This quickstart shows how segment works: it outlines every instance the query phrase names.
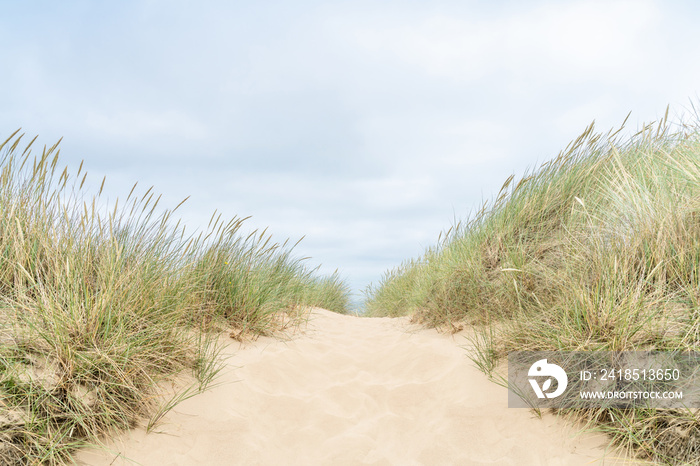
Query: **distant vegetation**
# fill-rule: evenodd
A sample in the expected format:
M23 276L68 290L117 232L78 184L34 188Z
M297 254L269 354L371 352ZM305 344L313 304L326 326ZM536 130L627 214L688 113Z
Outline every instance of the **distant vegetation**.
M410 314L427 325L451 328L465 323L476 324L477 363L488 373L511 350L699 350L700 338L700 126L696 124L669 124L666 117L660 123L647 126L632 137L622 138L622 131L596 135L592 125L556 158L518 180L507 179L498 196L464 223L454 227L420 258L414 259L387 273L378 285L367 290L366 309L373 316ZM579 410L575 414L609 433L616 443L629 447L639 455L660 462L696 464L700 453L700 422L694 410Z
M233 335L270 333L304 319L307 306L318 306L339 312L348 311L349 289L337 276L320 277L291 255L292 247L273 243L264 232L241 236L242 219L224 221L214 215L206 233L187 237L179 222L174 223L172 210L157 214L158 199L150 190L138 197L134 188L123 206L114 205L105 210L98 196L84 192L85 173L81 169L74 175L59 167L57 144L32 156L32 142L22 145L23 137L16 132L0 146L0 464L59 464L67 460L72 449L92 441L109 430L127 428L154 411L153 398L157 383L188 369L198 378L202 390L217 372L217 330L229 329Z

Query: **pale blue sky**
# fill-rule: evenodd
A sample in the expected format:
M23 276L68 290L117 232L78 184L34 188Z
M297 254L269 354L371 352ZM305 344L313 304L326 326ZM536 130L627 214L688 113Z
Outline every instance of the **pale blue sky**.
M191 228L204 227L215 208L228 217L252 215L248 228L269 227L277 239L306 237L296 251L326 272L339 269L357 291L379 278L383 272L435 243L438 234L496 192L506 178L553 157L594 119L602 131L618 125L631 110L630 129L661 116L669 103L677 113L697 99L700 80L700 14L691 1L523 1L483 2L455 1L254 1L110 1L2 2L0 21L0 138L20 127L47 145L62 137L63 161L75 166L84 158L94 187L106 174L109 197L124 196L136 181L145 188L154 185L168 207L191 195L179 213Z

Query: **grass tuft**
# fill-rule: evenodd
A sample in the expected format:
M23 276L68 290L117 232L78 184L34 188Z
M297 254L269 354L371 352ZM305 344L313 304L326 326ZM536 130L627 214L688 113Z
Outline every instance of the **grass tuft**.
M81 166L75 175L59 167L58 143L34 154L36 137L23 147L24 135L17 131L0 144L0 464L61 464L69 460L71 451L113 430L131 427L155 410L154 401L158 383L188 369L199 379L198 391L210 384L219 370L217 346L207 332L230 327L257 334L273 332L280 322L299 321L304 306L323 306L340 312L347 310L347 287L337 276L319 277L292 255L292 246L273 243L265 232L241 235L244 218L227 222L214 215L207 231L195 236L186 236L184 228L173 219L173 210L158 210L158 198L150 189L140 196L133 188L122 207L117 203L106 210L99 194L91 196L83 190L86 175Z
M378 285L367 290L366 307L371 315L410 315L429 326L452 326L464 321L476 325L476 363L487 373L510 351L541 350L596 351L654 350L697 351L700 341L700 125L696 124L669 124L666 116L661 122L648 125L631 137L622 138L622 129L604 134L595 132L592 125L555 158L516 181L511 176L496 197L464 223L455 226L421 257L407 262L386 274ZM695 413L687 410L604 410L575 412L611 434L612 439L647 458L673 465L697 460L700 424Z

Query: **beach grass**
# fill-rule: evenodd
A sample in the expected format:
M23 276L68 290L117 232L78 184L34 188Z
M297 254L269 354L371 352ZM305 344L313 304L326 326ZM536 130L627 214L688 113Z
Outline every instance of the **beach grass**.
M97 193L86 193L83 165L73 174L59 165L59 146L36 148L36 138L29 142L18 130L0 145L0 464L65 464L74 449L95 442L104 434L133 426L158 410L155 401L159 384L187 371L197 377L199 391L212 382L218 370L216 332L233 328L236 334L271 334L278 328L300 322L311 305L347 313L349 289L337 274L324 278L293 255L293 245L274 243L267 232L243 233L244 219L223 220L221 215L214 214L206 232L187 236L173 209L159 209L159 197L150 189L139 195L135 185L123 203L106 204L101 197L105 180Z
M592 125L555 158L517 180L510 176L496 197L462 223L454 226L420 257L403 263L366 291L366 307L370 315L409 315L426 325L450 329L466 323L475 326L476 364L488 373L511 351L542 350L598 351L652 350L697 351L700 343L700 124L690 122L670 123L667 116L627 137L623 126L618 130L598 134ZM695 411L650 409L567 411L593 428L606 431L613 441L642 458L666 464L694 464L700 454L700 421Z

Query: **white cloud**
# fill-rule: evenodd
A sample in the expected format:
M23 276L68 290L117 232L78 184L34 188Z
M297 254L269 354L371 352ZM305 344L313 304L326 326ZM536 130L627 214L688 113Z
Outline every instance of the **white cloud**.
M164 203L173 206L190 194L193 198L180 210L191 227L205 226L215 208L226 216L251 215L250 228L269 227L278 239L306 237L298 252L330 267L347 271L356 286L378 279L383 270L421 252L454 217L462 218L497 191L506 177L551 158L595 118L601 130L617 125L633 109L631 124L661 115L667 103L684 103L698 92L700 30L682 2L619 1L472 2L454 1L311 3L166 2L160 1L81 5L51 10L23 5L24 18L0 17L0 36L9 45L0 51L8 66L0 81L6 92L0 111L0 124L5 134L20 125L49 144L64 134L63 155L85 160L98 185L106 171L111 194L126 194L135 181L164 193Z
M639 61L644 55L645 47L653 44L649 33L654 31L658 10L652 1L601 1L551 2L508 15L493 17L479 16L478 10L473 17L454 17L438 12L426 15L416 14L406 21L404 16L398 21L388 14L381 23L357 27L357 23L348 24L358 45L379 58L411 66L413 70L435 76L463 82L473 82L496 73L510 73L514 78L536 75L545 82L566 79L580 80L598 78L607 82L620 80L614 73Z
M135 108L128 110L124 110L107 113L98 113L93 110L87 110L84 123L85 129L93 132L93 137L107 141L114 140L137 142L144 138L157 139L175 135L186 140L203 140L209 135L205 126L188 115L178 111L171 111L157 112Z

